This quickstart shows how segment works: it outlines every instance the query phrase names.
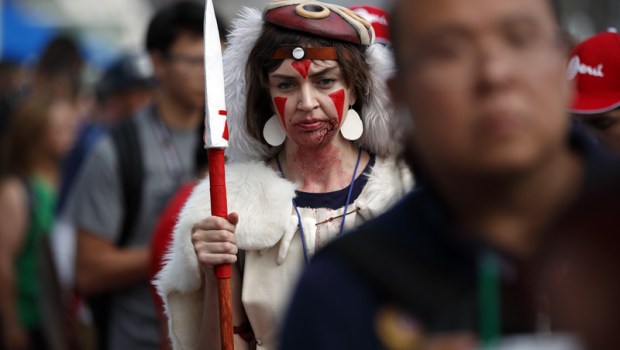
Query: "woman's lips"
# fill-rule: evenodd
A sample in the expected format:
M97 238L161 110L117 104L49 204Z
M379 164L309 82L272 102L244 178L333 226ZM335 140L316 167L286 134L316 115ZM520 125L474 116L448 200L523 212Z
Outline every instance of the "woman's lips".
M314 131L320 129L326 122L327 121L319 120L310 120L312 121L307 121L296 123L295 126L304 131Z

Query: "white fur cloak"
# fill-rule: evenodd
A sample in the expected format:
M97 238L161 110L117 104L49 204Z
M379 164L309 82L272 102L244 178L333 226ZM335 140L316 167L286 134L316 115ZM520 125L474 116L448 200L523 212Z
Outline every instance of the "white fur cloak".
M240 220L236 230L238 247L249 252L265 250L277 246L277 265L283 264L287 259L288 248L297 230L298 218L293 214L292 199L295 195L296 185L281 177L267 165L261 162L230 164L226 170L227 174L228 200L229 211L239 212ZM170 338L175 349L196 349L202 316L202 289L203 277L191 242L191 232L193 225L211 215L210 209L209 182L206 178L194 190L181 212L174 230L174 238L166 258L167 262L155 282L158 290L164 301L166 312L169 317ZM410 172L392 161L377 159L364 188L366 200L359 204L359 215L368 220L382 213L412 187L412 180ZM314 222L312 218L306 218L302 220L308 245L314 247Z

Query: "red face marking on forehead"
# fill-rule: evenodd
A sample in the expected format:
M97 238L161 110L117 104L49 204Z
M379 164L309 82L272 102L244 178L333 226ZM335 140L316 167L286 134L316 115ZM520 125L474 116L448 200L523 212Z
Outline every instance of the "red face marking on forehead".
M333 93L328 95L332 100L337 110L339 126L341 124L342 116L343 118L344 104L345 93L344 88Z
M307 77L308 72L309 68L312 63L311 61L306 59L307 60L303 60L299 61L295 60L291 63L291 66L299 72L304 79L308 78Z
M288 98L282 97L274 97L273 99L275 105L277 109L284 127L286 128L285 113L285 107L287 99Z

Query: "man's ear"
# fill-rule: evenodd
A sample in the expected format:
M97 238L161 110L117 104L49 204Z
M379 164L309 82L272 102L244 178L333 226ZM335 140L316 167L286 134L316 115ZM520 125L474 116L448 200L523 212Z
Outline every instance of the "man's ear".
M164 75L166 60L164 56L161 52L155 51L150 51L149 54L152 64L153 69L153 73L155 77L158 81L162 81L161 80L160 78Z

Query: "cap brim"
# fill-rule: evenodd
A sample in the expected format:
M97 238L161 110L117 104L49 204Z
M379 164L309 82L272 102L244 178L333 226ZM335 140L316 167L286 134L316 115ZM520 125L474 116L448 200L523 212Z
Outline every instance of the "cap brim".
M620 92L616 93L596 94L583 94L577 93L570 108L570 112L578 114L593 114L604 113L617 108L620 107Z

